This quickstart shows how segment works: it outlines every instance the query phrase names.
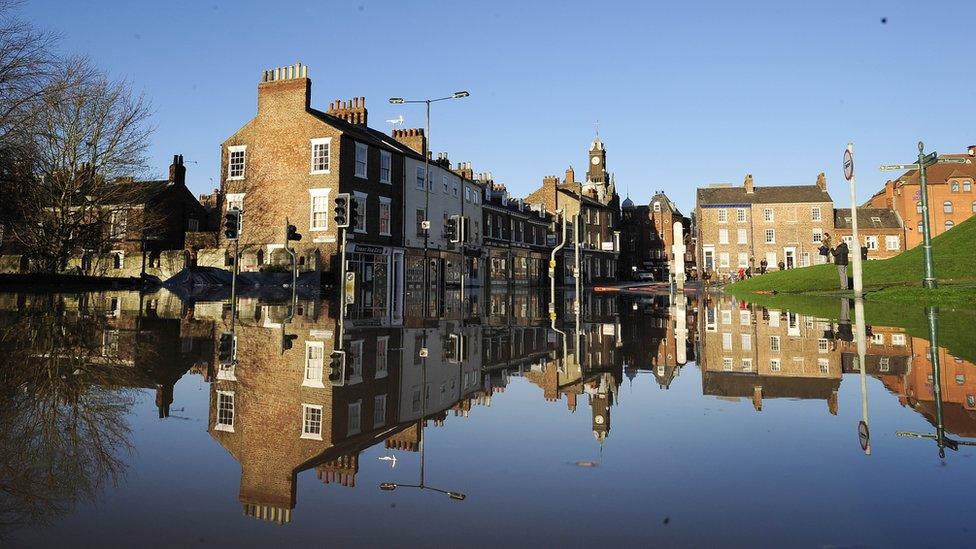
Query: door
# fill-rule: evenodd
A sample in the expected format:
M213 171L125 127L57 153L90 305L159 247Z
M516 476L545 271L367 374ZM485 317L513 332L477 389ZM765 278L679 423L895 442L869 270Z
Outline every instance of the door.
M713 246L703 247L703 262L705 270L714 270L715 266L714 262L716 261L714 259L715 251Z
M390 260L390 274L388 286L391 295L389 296L388 303L390 303L390 319L393 324L402 324L403 318L403 306L404 284L403 276L404 254L403 250L393 250Z
M791 269L795 268L796 264L796 249L793 247L784 248L784 255L785 257L784 262L787 269Z

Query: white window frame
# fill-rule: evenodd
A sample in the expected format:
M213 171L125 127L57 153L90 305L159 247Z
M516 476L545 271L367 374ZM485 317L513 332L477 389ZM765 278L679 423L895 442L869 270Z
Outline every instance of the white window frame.
M753 367L752 358L741 358L741 368L743 372L753 372Z
M227 175L227 180L230 181L244 180L246 175L246 164L247 160L246 145L239 145L235 146L228 146ZM233 163L234 153L242 153L241 169L239 175L233 175Z
M828 353L830 349L829 340L825 338L818 338L817 343L819 353Z
M355 144L355 168L354 173L356 177L363 179L368 179L368 152L369 148L367 144L356 141ZM362 150L362 160L360 160L360 153Z
M775 233L775 229L771 228L766 228L764 234L764 242L767 244L776 244Z
M729 252L719 252L719 268L728 268L730 264Z
M822 221L822 211L819 206L811 207L811 221L818 222Z
M302 433L300 439L322 440L322 434L324 422L324 415L323 406L304 403L302 403ZM318 412L318 428L317 432L308 430L309 416L309 411L314 411Z
M900 237L897 235L885 235L885 244L886 250L891 251L897 251L900 247Z
M386 425L387 401L387 397L386 393L381 395L374 396L373 411L373 429L380 428ZM382 414L378 416L378 412L382 409Z
M331 203L329 199L331 188L314 188L309 190L309 230L314 232L325 231L329 230L330 212L330 207ZM314 205L316 198L323 198L325 206L325 222L323 226L318 227L315 223L315 215L316 211Z
M873 235L865 235L865 246L870 250L878 250L878 243L877 236Z
M368 194L357 191L353 193L352 199L357 201L357 208L358 212L357 219L358 223L356 227L354 227L354 232L359 233L368 233L367 220L367 216Z
M324 370L325 366L324 341L306 341L305 347L304 370L303 381L302 386L307 387L320 388L324 388ZM318 374L310 376L311 366L312 364L309 355L311 349L317 349L319 352Z
M741 349L744 351L751 351L751 345L752 339L750 333L740 333L740 339Z
M781 352L781 341L780 336L775 335L770 337L770 352Z
M743 245L748 243L747 230L743 228L739 228L737 231L737 244Z
M245 193L228 193L225 197L227 211L233 210L232 205L235 204L239 204L238 210L243 211L244 207Z
M747 219L746 212L745 208L737 208L736 213L736 219L737 223L742 223L746 222Z
M743 268L749 268L748 261L748 252L738 252L738 267Z
M235 405L236 405L234 391L221 391L220 390L216 391L217 395L216 404L215 424L214 429L218 431L229 432L234 432L235 412L236 414ZM222 397L229 397L230 407L230 423L221 423L221 413L220 415Z
M723 357L723 370L726 371L732 371L733 367L733 359L730 357Z
M729 244L729 236L728 229L719 229L719 244L723 244L725 245Z
M772 372L780 372L781 370L781 362L779 358L774 358L770 359L770 368Z
M727 209L723 208L717 209L717 222L722 224L727 223L728 216L727 213Z
M892 344L896 346L904 346L906 343L906 338L905 334L901 333L893 333L891 338Z
M380 168L379 183L392 184L392 154L390 151L380 150Z
M348 404L347 413L347 436L352 436L360 433L362 420L361 413L362 403L361 399Z
M733 342L731 333L725 332L727 333L722 333L722 338L723 350L729 351L733 349Z
M822 375L829 375L829 359L825 358L818 358L817 363L818 361L819 373Z
M312 175L329 174L331 165L331 137L327 137L323 138L314 138L310 140L310 174ZM325 145L325 150L324 161L325 167L317 169L316 166L316 146Z
M380 236L390 236L392 229L392 209L391 198L383 196L379 197L378 218L378 228ZM388 213L387 220L387 228L385 232L382 227L382 213L385 206Z
M819 244L822 243L823 235L823 230L820 228L814 228L812 231L812 242Z
M349 346L351 358L347 356L347 366L352 368L348 384L351 385L361 383L363 379L363 358L364 340L355 340L350 342Z
M774 220L774 210L771 208L764 208L763 213L765 222L773 222Z

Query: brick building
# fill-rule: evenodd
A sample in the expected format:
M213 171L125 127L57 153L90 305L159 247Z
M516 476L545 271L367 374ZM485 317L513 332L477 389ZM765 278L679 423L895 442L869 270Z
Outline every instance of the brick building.
M673 261L674 223L681 223L682 241L686 246L686 251L683 256L686 271L690 272L694 264L694 249L691 245L691 220L682 215L673 201L665 193L658 191L652 198L648 206L636 205L628 198L623 201L620 225L621 256L620 265L620 278L629 279L639 272L651 272L655 280L668 281Z
M539 205L527 203L521 199L510 197L504 184L493 182L490 173L476 176L484 186L485 198L482 212L485 231L483 236L486 278L491 283L509 283L531 285L539 285L548 281L547 267L550 247L548 232L552 216Z
M973 187L976 179L976 145L969 146L966 153L940 155L940 157L970 160L969 164L936 164L926 168L931 237L939 235L976 214L976 192ZM922 213L919 174L917 170L910 170L897 178L886 182L884 188L871 197L865 205L873 208L892 209L900 216L904 227L904 249L911 249L922 242Z
M364 97L332 102L325 113L310 106L311 83L305 66L298 64L265 71L258 86L258 114L222 143L221 181L224 194L224 210L236 208L243 211L243 226L239 243L242 249L241 267L242 271L280 270L292 262L283 248L285 220L296 226L304 238L291 246L296 252L300 272L316 273L332 280L338 269L337 253L339 232L333 220L333 204L337 193L350 193L358 205L359 223L349 230L348 258L351 271L356 273L355 305L350 311L352 315L379 315L395 320L403 315L403 215L404 157L419 158L419 154L389 136L369 128ZM234 248L220 234L220 245L226 251Z
M778 269L780 264L787 269L825 262L826 258L818 253L823 234L833 230L833 202L827 191L825 177L822 172L814 185L769 186L765 187L754 186L752 175L747 175L742 186L719 185L698 189L695 214L697 229L697 266L726 278L741 268L758 270L761 260L766 259L770 270Z
M902 221L897 211L886 208L862 208L857 209L858 221L858 231L862 241L860 246L868 248L868 259L884 259L897 255L904 251L905 237L905 232ZM853 242L851 213L849 209L834 209L834 222L833 245L842 240L846 242L851 250L855 249Z

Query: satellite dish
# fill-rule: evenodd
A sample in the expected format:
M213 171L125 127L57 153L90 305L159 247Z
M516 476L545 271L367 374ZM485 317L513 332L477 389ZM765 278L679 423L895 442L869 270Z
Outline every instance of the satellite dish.
M391 119L385 121L395 126L402 126L403 122L404 122L404 118L401 113L396 119Z

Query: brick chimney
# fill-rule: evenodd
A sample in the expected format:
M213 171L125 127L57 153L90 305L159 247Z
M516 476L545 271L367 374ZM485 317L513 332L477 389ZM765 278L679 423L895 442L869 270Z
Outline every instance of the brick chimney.
M181 155L174 155L172 163L169 168L169 182L173 184L181 185L185 186L185 179L186 169L184 165L183 156Z
M573 168L570 165L565 172L565 177L564 184L571 185L575 183L575 177Z
M264 71L258 87L258 116L266 114L274 116L286 111L299 109L306 110L310 107L310 96L311 82L307 75L307 66L298 63L294 65L283 67L278 67Z
M442 152L438 153L436 158L432 162L446 169L450 170L451 165L449 159L447 152Z
M753 178L752 174L747 174L744 181L744 187L747 194L754 194L754 185Z
M394 129L392 135L394 139L422 155L426 149L426 140L423 128L412 128L408 129Z
M822 191L826 192L827 188L826 180L824 172L820 172L817 177L816 184Z
M463 178L469 180L474 180L474 175L472 166L471 162L458 162L455 172Z
M368 112L365 106L365 97L356 97L347 101L337 100L329 104L328 114L344 120L349 123L361 126L366 126Z
M549 187L555 188L559 184L559 180L558 176L552 175L548 176L544 176L543 181L543 186L548 188Z

